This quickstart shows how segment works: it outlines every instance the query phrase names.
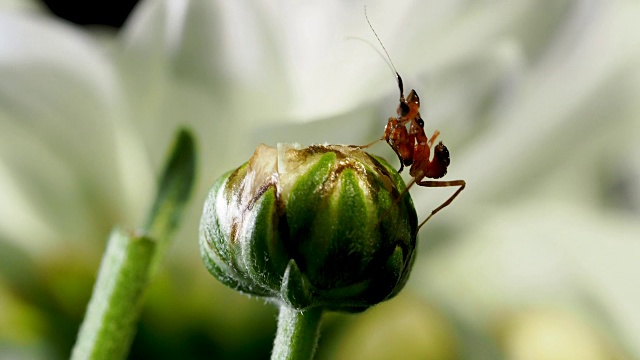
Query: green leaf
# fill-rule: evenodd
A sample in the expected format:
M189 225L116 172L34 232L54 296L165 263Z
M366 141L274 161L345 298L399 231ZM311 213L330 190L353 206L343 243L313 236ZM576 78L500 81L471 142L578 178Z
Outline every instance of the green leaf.
M145 232L162 246L167 240L177 227L179 218L190 195L194 183L196 162L195 147L193 137L189 131L181 128L170 151L166 164L159 181L158 192L146 223L143 228Z

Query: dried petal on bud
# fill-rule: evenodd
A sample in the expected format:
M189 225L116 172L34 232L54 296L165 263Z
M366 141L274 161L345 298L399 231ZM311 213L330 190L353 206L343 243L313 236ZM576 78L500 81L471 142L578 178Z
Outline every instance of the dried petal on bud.
M329 309L345 311L360 311L394 296L405 284L413 262L417 230L417 216L409 193L400 198L406 186L397 172L384 160L352 147L333 145L316 145L304 148L281 144L276 148L260 145L249 162L219 178L213 185L205 204L201 221L200 242L202 257L209 271L224 284L243 292L272 298L299 309L321 306Z

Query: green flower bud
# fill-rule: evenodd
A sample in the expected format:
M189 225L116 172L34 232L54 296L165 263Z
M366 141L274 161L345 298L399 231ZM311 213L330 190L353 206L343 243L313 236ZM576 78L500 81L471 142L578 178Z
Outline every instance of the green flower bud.
M384 160L352 147L332 145L316 145L305 148L280 144L277 149L260 145L249 162L219 178L214 184L205 203L200 228L200 244L202 257L208 270L223 283L242 292L272 298L299 310L319 306L332 310L358 312L396 295L405 284L413 263L417 231L417 217L410 194L400 197L406 186L397 172Z

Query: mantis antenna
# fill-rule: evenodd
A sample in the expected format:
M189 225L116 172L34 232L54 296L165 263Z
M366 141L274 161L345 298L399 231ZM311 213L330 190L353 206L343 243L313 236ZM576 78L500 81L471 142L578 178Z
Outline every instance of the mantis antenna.
M368 17L366 5L364 7L365 17L368 24L382 48L386 55L388 60L388 63L395 74L398 84L400 92L400 96L404 98L403 91L403 82L387 50L383 44L380 38L373 27Z

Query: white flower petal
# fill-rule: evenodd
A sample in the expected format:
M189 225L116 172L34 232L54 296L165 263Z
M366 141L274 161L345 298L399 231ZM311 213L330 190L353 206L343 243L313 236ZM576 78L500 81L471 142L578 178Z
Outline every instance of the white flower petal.
M2 231L14 235L23 233L19 241L29 238L38 243L42 251L46 251L46 244L56 240L96 240L96 228L103 233L115 222L130 215L129 208L120 208L127 197L120 185L120 163L116 153L118 126L128 114L122 100L118 76L111 62L104 52L92 39L73 28L38 15L14 12L0 14L0 98L3 111L0 115L0 159L7 170L4 183L18 185L11 188L0 187L1 192L11 192L13 198L28 199L28 204L4 203L3 212L23 211L22 218L37 215L33 223L43 223L52 231L43 238L29 234L30 229L22 227L19 222L8 221ZM23 194L14 194L19 189Z
M628 117L618 114L603 121L603 111L597 111L598 107L614 104L610 110L632 104L634 95L624 91L637 91L628 85L630 81L620 76L631 54L625 42L634 38L637 43L639 31L630 32L631 18L620 17L615 6L611 6L600 13L594 15L580 29L579 37L571 36L571 45L561 42L549 54L549 58L528 75L527 84L516 96L508 108L497 114L493 126L482 133L465 151L465 157L455 167L463 173L469 174L470 182L477 184L479 189L502 189L506 186L517 186L522 177L541 172L549 161L562 161L562 153L570 151L572 147L604 135L595 130L600 124L608 127L628 124ZM612 89L619 88L621 92L603 93L602 89ZM593 115L584 112L581 107L591 107Z
M640 328L640 313L636 305L640 300L640 293L637 283L640 273L640 266L636 260L640 245L637 240L640 235L640 226L635 219L618 218L613 214L589 211L580 206L543 199L497 209L486 209L467 227L458 241L416 262L414 274L421 274L414 279L414 287L430 298L435 297L461 315L471 324L487 329L502 316L526 308L548 306L564 309L569 308L593 321L611 322L616 334L621 335L625 343L638 356L640 349L633 341ZM590 306L595 303L604 314L604 319Z

